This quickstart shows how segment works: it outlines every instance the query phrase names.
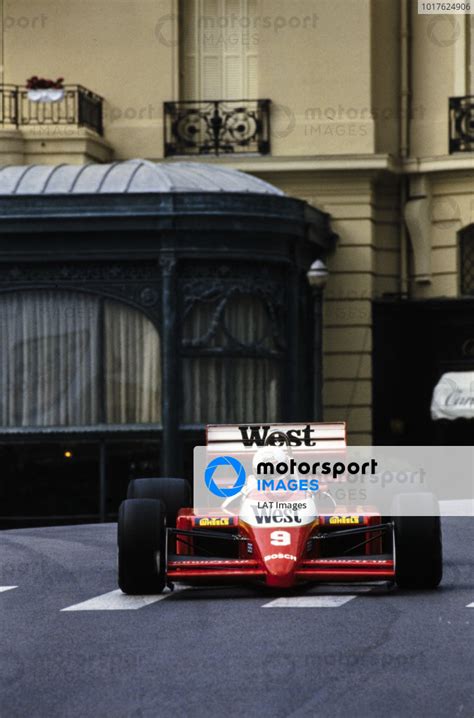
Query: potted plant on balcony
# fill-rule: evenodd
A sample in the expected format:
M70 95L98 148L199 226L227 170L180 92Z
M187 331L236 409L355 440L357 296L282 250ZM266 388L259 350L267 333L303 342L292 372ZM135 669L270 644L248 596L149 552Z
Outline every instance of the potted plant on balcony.
M33 76L26 81L28 100L35 102L56 102L62 100L64 97L64 89L63 82L64 78L59 78L55 81L38 77L39 76Z

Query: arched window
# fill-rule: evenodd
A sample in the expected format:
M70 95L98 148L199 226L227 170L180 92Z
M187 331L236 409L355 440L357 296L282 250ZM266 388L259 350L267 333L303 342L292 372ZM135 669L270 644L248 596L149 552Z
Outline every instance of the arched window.
M474 295L474 224L465 228L460 234L460 272L461 294L464 295Z
M124 304L84 293L48 290L10 292L0 295L0 427L82 427L100 424L159 424L161 420L160 340L156 328L142 313Z

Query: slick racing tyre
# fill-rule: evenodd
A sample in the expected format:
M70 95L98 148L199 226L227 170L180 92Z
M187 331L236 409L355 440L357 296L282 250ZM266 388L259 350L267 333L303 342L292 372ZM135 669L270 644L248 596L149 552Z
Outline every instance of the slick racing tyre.
M176 527L176 519L179 509L191 506L191 500L189 484L186 480L179 478L140 478L131 481L128 486L127 499L156 499L161 501L165 505L166 511L167 527Z
M135 595L161 593L166 584L166 521L164 505L159 501L151 499L127 499L120 505L118 521L118 583L121 590L125 593Z
M395 581L400 588L411 589L435 589L439 584L442 577L442 544L440 519L437 501L432 493L414 493L412 494L401 494L395 497L393 507L394 539ZM406 516L408 506L418 505L424 515L418 516Z

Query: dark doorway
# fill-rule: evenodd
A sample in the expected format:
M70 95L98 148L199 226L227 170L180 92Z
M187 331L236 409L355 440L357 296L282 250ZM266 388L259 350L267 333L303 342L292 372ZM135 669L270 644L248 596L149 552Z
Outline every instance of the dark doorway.
M373 435L375 445L474 445L474 421L460 419L453 421L432 421L430 413L432 391L443 373L451 371L474 371L474 299L412 300L381 299L373 302Z
M0 445L0 459L2 467L2 479L0 483L1 508L0 513L0 528L8 528L46 523L65 523L70 521L69 517L84 521L92 521L98 513L99 475L99 444L70 441L54 443L42 441L37 443L12 443Z

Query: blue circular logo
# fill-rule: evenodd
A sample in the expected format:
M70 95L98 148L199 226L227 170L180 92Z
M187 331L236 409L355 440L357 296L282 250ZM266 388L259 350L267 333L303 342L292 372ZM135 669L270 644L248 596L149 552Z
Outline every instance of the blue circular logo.
M246 473L243 465L236 459L230 456L222 456L216 458L209 463L205 471L205 482L208 489L214 494L223 498L227 498L238 494L242 489L246 480ZM213 477L216 469L220 466L230 466L235 472L237 478L233 486L229 488L220 488L216 483Z

